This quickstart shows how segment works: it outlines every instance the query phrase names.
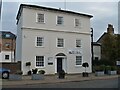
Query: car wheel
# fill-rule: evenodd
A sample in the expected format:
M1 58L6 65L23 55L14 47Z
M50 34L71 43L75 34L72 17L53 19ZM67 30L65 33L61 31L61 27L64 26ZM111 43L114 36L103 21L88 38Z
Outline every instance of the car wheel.
M8 79L9 77L9 72L3 72L2 75L3 80L4 79Z

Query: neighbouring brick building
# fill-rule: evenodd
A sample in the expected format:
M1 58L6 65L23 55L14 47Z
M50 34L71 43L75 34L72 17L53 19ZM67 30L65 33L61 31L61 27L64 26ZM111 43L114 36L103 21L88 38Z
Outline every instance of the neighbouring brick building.
M108 23L107 32L104 33L97 41L97 43L101 43L101 57L103 60L107 60L110 61L115 64L116 61L119 57L120 59L120 34L116 34L114 33L114 29L113 25L109 24Z
M15 62L15 58L16 44L16 35L8 31L0 31L0 62Z

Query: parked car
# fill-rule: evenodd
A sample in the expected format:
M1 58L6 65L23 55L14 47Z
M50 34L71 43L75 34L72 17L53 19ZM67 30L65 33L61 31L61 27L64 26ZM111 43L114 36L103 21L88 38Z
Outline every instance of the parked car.
M9 77L10 70L5 68L0 68L0 76L4 79L8 79Z

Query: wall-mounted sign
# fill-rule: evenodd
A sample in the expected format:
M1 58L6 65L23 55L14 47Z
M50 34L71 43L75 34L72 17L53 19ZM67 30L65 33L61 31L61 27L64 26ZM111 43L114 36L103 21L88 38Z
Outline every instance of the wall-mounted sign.
M53 65L53 57L48 57L48 65Z
M79 50L69 50L69 54L81 54L81 51Z

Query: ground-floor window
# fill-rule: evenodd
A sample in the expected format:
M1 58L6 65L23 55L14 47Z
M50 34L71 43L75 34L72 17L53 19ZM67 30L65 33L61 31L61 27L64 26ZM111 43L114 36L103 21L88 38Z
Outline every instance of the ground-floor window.
M9 55L5 55L5 60L9 60Z
M76 56L76 65L82 65L82 56Z
M44 56L36 56L36 67L44 67Z

